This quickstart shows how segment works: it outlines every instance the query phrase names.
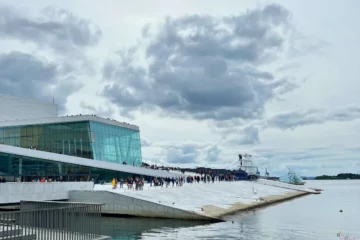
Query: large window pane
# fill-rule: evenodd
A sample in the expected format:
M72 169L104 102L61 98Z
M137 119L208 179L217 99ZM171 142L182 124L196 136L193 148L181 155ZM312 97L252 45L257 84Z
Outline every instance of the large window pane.
M26 137L27 136L26 129L25 127L20 127L20 136L22 137Z
M136 166L140 166L142 162L141 151L141 146L140 142L139 131L106 124L95 122L90 122L90 127L92 132L92 136L93 140L92 145L94 159L112 162L121 163L125 162L130 165L133 165L134 162Z
M33 134L33 130L32 126L28 126L27 128L26 126L26 136L32 136Z
M6 138L10 137L10 128L5 128L4 133L4 137Z

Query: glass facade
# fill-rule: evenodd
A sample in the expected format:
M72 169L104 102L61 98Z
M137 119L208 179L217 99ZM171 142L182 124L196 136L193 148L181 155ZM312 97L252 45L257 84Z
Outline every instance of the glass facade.
M111 162L122 164L124 162L129 165L141 166L142 161L141 154L141 148L139 131L102 123L90 121L78 122L33 125L6 127L0 127L0 144L15 146L26 148L31 148L43 151L74 156Z
M90 135L89 122L73 122L71 123L45 124L37 125L6 127L0 128L0 143L7 145L16 146L24 148L32 148L37 150L86 158L93 159L92 145Z
M92 142L92 146L94 159L103 160L110 162L118 163L122 164L124 161L129 165L141 166L142 162L140 136L139 131L106 124L90 121L90 126Z
M0 176L9 176L20 177L22 181L28 181L41 179L43 177L55 179L61 178L66 181L80 180L87 181L94 179L96 181L104 180L109 181L114 178L118 178L119 179L128 177L134 175L126 173L96 168L88 167L79 165L64 163L35 158L21 156L12 154L2 153L0 151Z

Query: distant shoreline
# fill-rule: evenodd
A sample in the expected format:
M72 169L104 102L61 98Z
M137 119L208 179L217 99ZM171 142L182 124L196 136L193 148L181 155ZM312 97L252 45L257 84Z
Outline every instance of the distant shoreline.
M360 174L346 173L341 173L336 175L332 175L334 176L328 175L324 175L313 177L301 177L305 180L360 180Z
M331 178L327 179L306 179L306 181L317 180L360 180L360 179L340 179L334 178Z

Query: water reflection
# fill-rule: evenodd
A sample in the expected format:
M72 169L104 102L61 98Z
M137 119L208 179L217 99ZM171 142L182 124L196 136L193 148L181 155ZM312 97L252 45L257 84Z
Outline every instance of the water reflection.
M183 228L185 229L189 227L207 225L212 223L201 221L178 220L170 219L134 218L124 218L102 217L102 231L103 235L112 236L114 240L129 240L142 239L142 234L145 233L150 235L154 235L161 234L161 232L175 232L177 228Z

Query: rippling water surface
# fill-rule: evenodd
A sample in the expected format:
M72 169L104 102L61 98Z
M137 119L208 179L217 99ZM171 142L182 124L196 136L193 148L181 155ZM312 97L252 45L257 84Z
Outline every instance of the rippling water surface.
M326 240L337 239L342 239L336 235L341 231L345 236L348 235L349 239L355 239L360 240L360 181L350 180L342 181L308 181L306 186L317 187L325 190L320 195L310 195L268 207L263 209L232 215L224 218L225 222L210 224L200 222L177 220L126 218L103 218L103 234L112 236L114 240L121 239L193 239L268 239L315 240L322 239Z

